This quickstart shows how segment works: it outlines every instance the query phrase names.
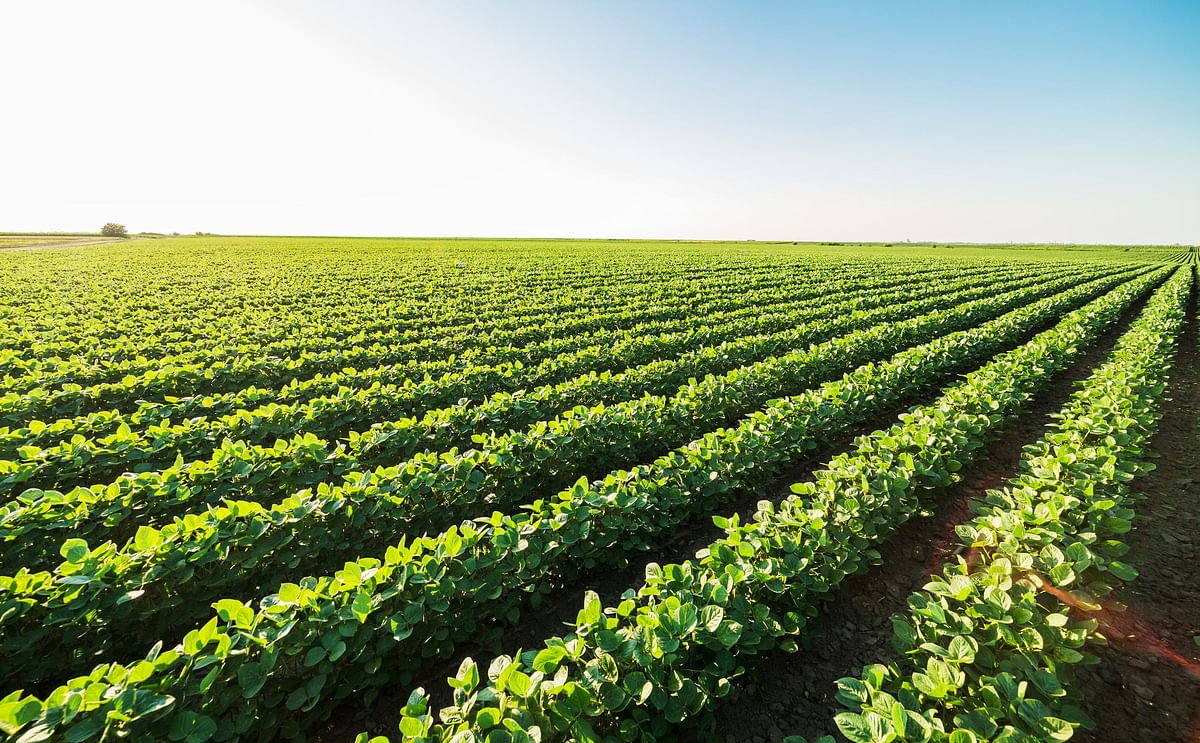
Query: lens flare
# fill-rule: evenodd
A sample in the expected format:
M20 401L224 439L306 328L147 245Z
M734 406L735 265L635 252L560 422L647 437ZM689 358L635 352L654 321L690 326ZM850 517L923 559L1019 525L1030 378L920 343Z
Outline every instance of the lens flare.
M1087 618L1098 620L1099 632L1111 645L1134 648L1177 666L1193 678L1200 682L1200 663L1177 652L1153 628L1148 620L1125 608L1117 608L1114 602L1104 602L1089 598L1085 599L1060 589L1038 576L1042 589Z

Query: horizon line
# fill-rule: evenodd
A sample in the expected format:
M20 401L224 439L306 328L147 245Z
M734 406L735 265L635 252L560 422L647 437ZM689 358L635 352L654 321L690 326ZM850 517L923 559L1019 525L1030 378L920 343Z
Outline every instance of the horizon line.
M129 239L140 235L163 237L235 237L258 238L349 239L427 240L463 241L478 240L523 241L658 242L717 244L719 243L749 243L829 246L848 245L909 246L1012 246L1107 247L1177 248L1200 247L1200 244L1186 243L1121 242L1117 243L1041 241L914 240L910 239L874 240L766 238L691 238L669 237L604 237L451 235L323 234L262 233L179 232L138 231L129 233ZM97 231L0 231L0 236L103 236Z

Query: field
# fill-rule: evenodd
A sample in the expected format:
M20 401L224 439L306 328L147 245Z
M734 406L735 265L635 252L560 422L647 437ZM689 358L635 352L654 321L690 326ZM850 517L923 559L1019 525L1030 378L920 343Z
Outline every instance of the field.
M13 740L365 740L374 738L471 741L848 739L854 741L1192 740L1200 721L1200 582L1195 577L1200 456L1196 249L1173 247L900 245L517 240L192 237L0 253L0 731Z
M23 249L57 247L71 247L113 242L117 238L109 238L98 235L60 234L30 234L0 233L0 250L11 249Z

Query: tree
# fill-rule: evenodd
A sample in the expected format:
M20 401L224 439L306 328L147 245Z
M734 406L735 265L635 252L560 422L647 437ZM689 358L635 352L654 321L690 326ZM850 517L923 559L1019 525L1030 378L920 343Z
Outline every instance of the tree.
M101 232L102 236L115 237L128 237L127 228L123 225L115 223L107 223L102 227Z

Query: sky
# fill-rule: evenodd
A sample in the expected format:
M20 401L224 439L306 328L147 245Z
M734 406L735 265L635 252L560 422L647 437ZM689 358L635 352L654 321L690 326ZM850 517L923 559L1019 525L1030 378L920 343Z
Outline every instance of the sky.
M139 231L275 234L1023 242L1200 244L1200 2L710 2L399 2L394 0L2 1L0 17L0 230L92 230L112 220Z

